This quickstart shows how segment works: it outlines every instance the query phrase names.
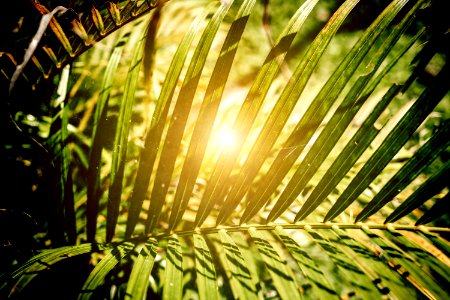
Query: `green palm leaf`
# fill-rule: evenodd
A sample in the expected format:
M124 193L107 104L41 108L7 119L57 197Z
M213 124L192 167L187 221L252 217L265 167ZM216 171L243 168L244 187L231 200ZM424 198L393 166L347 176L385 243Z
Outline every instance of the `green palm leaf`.
M424 183L407 199L387 218L385 222L393 222L404 216L410 212L430 198L436 194L445 187L446 183L446 178L448 178L450 167L450 163L447 163L437 172Z
M216 274L214 265L214 261L211 255L210 251L204 238L198 234L193 235L195 251L196 263L197 282L199 293L199 299L217 299L218 295Z
M148 284L148 278L150 277L151 271L153 267L156 254L157 242L155 239L149 239L142 248L134 264L127 287L127 291L125 297L131 299L143 299L146 295Z
M160 140L162 135L170 104L170 100L172 97L185 60L187 56L190 45L199 29L200 24L206 16L207 10L204 13L198 16L191 26L190 29L181 42L167 73L167 77L162 87L161 91L152 119L150 127L147 133L136 180L130 202L130 216L127 222L127 229L126 236L131 236L138 220L143 201L148 188L151 174L155 161L158 150Z
M169 187L176 158L180 150L179 149L188 117L200 77L200 74L204 66L208 54L216 33L231 4L225 2L219 8L209 22L195 50L180 92L179 97L176 102L172 118L170 122L167 134L161 155L160 163L156 172L155 182L153 187L147 224L146 232L152 232L156 226L160 216L160 212L165 201L166 195Z
M202 103L197 122L192 135L191 141L177 188L169 224L169 229L173 229L181 219L195 184L195 180L198 175L202 160L202 156L205 154L208 138L210 136L214 120L218 110L228 76L238 45L240 39L247 23L248 15L252 9L255 3L254 1L247 1L242 4L228 33L221 50L205 94L205 99Z
M51 17L36 46L28 48L29 64L19 67L15 57L27 51L0 48L1 82L16 85L11 94L5 89L8 122L31 135L37 131L54 156L52 173L45 173L58 178L55 191L47 193L50 213L38 219L44 224L33 238L34 256L18 256L0 274L0 298L18 298L30 295L60 298L162 299L408 299L449 299L450 267L448 233L448 130L448 62L443 47L449 27L425 16L439 5L432 1L394 0L379 6L366 17L365 0L346 0L340 5L318 0L260 2L252 0L218 1L171 1L107 1L91 6L72 0L73 8ZM45 123L48 103L20 86L39 90L43 77L51 78L60 87L56 94L58 112ZM25 246L19 243L23 237L0 233L1 242L20 253ZM25 99L38 99L43 118L34 124ZM26 20L37 20L52 9L45 1L33 4L39 15L25 14ZM32 38L35 33L19 24L15 36ZM65 262L84 263L82 270L64 270ZM73 286L69 292L57 288L60 282ZM53 72L70 62L74 63L60 74ZM156 13L144 18L144 13L159 5ZM234 145L222 134L222 129L234 139ZM77 283L66 274L78 272ZM27 163L18 153L14 161ZM7 144L0 149L6 153L12 146ZM58 247L68 242L74 246ZM22 150L32 146L21 144Z

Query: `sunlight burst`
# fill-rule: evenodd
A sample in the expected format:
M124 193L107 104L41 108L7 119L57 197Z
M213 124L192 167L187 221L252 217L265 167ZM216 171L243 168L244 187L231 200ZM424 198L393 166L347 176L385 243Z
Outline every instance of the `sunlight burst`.
M234 133L230 130L224 129L219 132L214 138L215 140L215 144L216 144L221 148L225 150L226 149L231 149L235 147L236 145L236 137Z

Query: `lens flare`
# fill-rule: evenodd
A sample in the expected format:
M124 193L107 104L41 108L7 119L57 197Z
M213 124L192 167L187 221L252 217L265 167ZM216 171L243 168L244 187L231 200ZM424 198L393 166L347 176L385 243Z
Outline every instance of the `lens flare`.
M223 148L233 148L236 144L236 138L232 132L227 130L222 132L221 132L219 136L217 138L220 145L222 145Z
M230 149L236 146L236 138L234 134L229 130L221 130L223 131L219 132L215 138L216 139L216 143L223 149Z

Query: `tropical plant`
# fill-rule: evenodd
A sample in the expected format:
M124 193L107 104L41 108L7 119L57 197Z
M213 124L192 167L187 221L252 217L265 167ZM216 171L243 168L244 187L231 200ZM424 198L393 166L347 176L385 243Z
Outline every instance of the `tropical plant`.
M425 0L366 1L264 1L246 0L128 1L87 3L81 1L29 2L30 8L10 18L0 50L3 139L2 153L7 179L1 184L5 194L0 211L3 241L0 296L7 298L49 298L154 299L257 299L348 299L449 299L450 272L448 162L450 139L449 107L448 22L441 2Z

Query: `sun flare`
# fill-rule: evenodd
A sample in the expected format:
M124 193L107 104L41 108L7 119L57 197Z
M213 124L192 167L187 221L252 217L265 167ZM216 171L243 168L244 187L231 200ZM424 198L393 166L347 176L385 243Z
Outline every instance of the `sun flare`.
M225 149L231 149L235 147L236 145L236 137L234 133L231 131L225 129L221 131L214 137L215 141L215 145L216 143L220 148Z

